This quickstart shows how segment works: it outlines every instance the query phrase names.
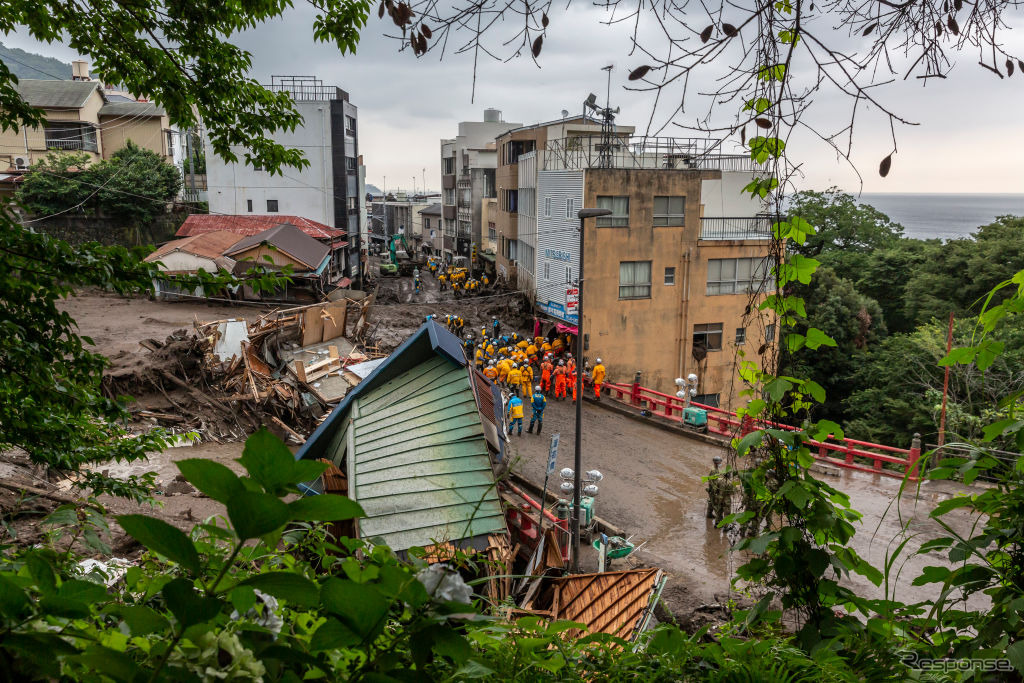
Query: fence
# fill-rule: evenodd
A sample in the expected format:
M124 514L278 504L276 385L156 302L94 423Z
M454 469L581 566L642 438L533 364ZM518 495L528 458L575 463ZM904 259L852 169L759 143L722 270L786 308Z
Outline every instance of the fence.
M852 439L835 440L830 436L823 441L810 440L805 441L816 459L839 467L899 478L906 476L915 482L918 478L917 464L921 453L920 436L915 433L911 449L905 449ZM653 415L682 423L684 406L684 400L674 396L662 393L634 384L605 383L605 387L615 399L626 404L647 409ZM692 402L690 405L707 411L708 431L731 437L741 437L757 429L772 428L790 431L800 431L797 427L781 424L755 420L749 417L739 418L735 412ZM883 463L898 466L901 471L884 468Z
M772 226L774 220L769 216L753 216L749 217L701 217L700 240L747 240L751 239L770 240L773 236Z

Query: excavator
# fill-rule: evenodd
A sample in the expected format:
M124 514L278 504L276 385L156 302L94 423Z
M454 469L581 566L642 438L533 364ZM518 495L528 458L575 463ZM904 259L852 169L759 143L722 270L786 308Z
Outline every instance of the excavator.
M414 251L410 247L403 234L397 234L392 236L389 242L389 262L380 262L380 276L412 275L415 268L425 266L425 261L422 256L416 256ZM397 248L401 244L402 249Z

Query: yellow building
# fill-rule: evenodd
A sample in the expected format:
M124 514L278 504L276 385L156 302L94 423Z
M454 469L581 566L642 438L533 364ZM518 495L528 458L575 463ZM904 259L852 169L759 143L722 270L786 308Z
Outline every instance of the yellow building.
M669 394L676 394L675 379L692 373L698 375L697 402L735 408L743 386L736 374L742 350L746 360L760 361L761 346L775 339L771 318L758 314L757 305L765 292L772 223L760 201L740 191L756 174L748 154L723 154L719 141L639 137L620 127L610 131L546 139L538 150L518 153L517 199L527 196L511 223L518 232L505 240L519 242L503 250L516 254L517 271L529 271L529 277L517 276L517 283L530 295L538 311L556 321L576 325L575 293L579 276L579 210L584 207L608 208L612 215L586 221L583 308L588 360L601 357L612 382L630 383L639 371L641 385ZM522 169L536 168L532 177Z
M164 111L152 103L123 101L108 102L100 83L96 81L72 80L67 81L22 79L17 85L19 93L28 104L43 111L45 122L37 127L24 126L18 131L0 131L0 168L6 163L8 173L22 171L50 153L64 151L88 154L92 162L108 158L130 140L142 147L155 151L170 161L172 156L169 121Z

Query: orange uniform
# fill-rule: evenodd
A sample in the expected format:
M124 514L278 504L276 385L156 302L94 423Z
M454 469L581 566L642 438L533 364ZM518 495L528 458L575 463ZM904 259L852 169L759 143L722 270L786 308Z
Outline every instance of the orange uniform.
M564 367L560 366L554 370L554 377L555 397L556 399L560 398L564 399L566 396L566 382L567 376Z
M542 391L546 393L550 392L551 388L551 379L554 368L553 364L549 361L546 360L541 363L541 383Z

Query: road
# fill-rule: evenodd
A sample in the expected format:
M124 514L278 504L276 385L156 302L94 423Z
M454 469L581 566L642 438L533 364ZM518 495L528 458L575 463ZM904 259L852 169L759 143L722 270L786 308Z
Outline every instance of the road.
M658 428L587 402L583 412L583 470L598 469L604 474L596 504L596 514L635 536L634 542L647 541L638 559L665 569L695 604L715 602L715 595L729 594L730 575L743 559L729 551L729 541L705 518L706 492L701 478L710 471L714 454L724 455L725 448ZM853 507L864 515L851 546L878 568L884 567L887 547L893 539L902 538L904 524L914 537L905 550L906 563L891 593L906 602L934 597L934 586L914 587L910 585L923 566L941 564L938 558L910 555L926 540L942 533L926 513L958 490L950 485L925 484L915 507L915 492L906 491L896 506L901 481L893 478L827 467L818 476L850 496ZM551 433L561 432L558 468L572 466L574 449L574 404L551 401L545 415L544 433L540 437L526 433L511 440L513 468L534 483L542 483ZM857 575L844 582L862 595L881 598L885 592ZM971 520L964 514L953 518L955 529L968 530ZM560 481L549 486L553 491Z

